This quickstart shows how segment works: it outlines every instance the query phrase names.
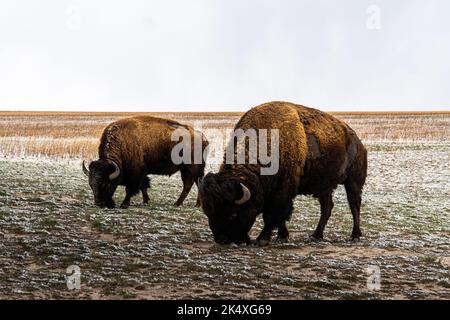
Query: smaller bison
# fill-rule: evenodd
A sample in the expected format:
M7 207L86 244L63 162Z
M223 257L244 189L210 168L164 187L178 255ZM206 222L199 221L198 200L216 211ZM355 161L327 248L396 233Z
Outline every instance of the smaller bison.
M170 175L180 171L183 184L183 190L175 204L177 207L181 205L192 187L204 174L205 163L203 157L198 165L194 161L175 164L172 160L172 150L179 142L171 140L174 130L181 129L189 134L192 142L196 139L201 141L202 153L209 144L203 134L189 126L181 124L175 121L148 116L138 116L120 120L110 124L104 129L99 146L99 159L90 163L87 170L84 160L82 166L83 171L89 178L89 183L94 195L95 204L100 207L115 208L113 195L119 184L126 187L126 195L120 208L129 208L131 197L142 191L143 202L148 203L149 197L146 190L151 186L147 174ZM191 149L195 148L195 143L190 143Z

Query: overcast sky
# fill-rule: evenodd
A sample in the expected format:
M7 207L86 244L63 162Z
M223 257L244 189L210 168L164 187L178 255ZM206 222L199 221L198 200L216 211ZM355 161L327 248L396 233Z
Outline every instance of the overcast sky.
M450 110L450 0L398 0L376 1L354 0L179 0L129 0L125 1L79 0L68 1L54 0L0 0L0 110L56 110L161 111L224 111L245 110L252 106L271 100L286 100L326 110Z

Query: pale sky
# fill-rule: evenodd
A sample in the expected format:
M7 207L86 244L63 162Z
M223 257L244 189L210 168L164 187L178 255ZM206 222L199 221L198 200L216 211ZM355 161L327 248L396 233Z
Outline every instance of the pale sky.
M0 0L0 110L126 111L244 111L255 105L272 100L290 101L326 110L450 110L450 0L388 0L384 1L346 0L146 0L109 1L105 0Z

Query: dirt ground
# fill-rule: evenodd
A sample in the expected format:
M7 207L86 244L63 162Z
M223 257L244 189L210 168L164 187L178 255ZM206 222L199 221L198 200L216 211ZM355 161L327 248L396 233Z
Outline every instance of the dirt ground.
M221 246L214 244L205 217L199 208L194 207L197 192L194 188L182 207L176 208L173 203L181 191L181 182L178 174L171 177L152 177L151 201L149 205L143 205L139 196L133 198L132 206L128 210L95 208L86 177L81 172L80 159L55 159L44 157L21 157L4 155L0 160L0 299L60 298L103 299L217 298L282 299L450 299L450 144L448 140L431 142L367 142L369 153L369 174L363 197L362 216L363 239L358 243L349 242L352 220L343 188L339 187L335 194L335 207L325 232L325 241L313 244L307 240L319 219L319 206L315 199L299 196L295 202L294 214L288 226L292 235L288 244L273 243L267 247L239 246ZM81 272L81 289L69 291L66 281L66 267L77 265ZM371 290L370 270L379 270L380 290ZM259 219L250 236L255 237L262 226ZM120 201L125 192L121 189L116 194L116 201Z

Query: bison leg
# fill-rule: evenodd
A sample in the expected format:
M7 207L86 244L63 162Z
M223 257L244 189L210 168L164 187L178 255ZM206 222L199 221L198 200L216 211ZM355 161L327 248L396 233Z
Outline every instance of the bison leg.
M320 196L319 197L319 201L321 209L321 216L318 224L315 231L314 232L311 236L311 240L319 240L323 239L323 232L326 225L331 214L334 204L332 198L332 191L329 192Z
M276 241L281 243L285 243L288 242L289 236L289 232L286 225L286 221L284 221L278 228L278 232Z
M200 207L201 203L200 202L200 192L198 191L197 194L197 199L195 207L196 205L196 207ZM197 187L198 190L198 188L198 179L195 179L194 181Z
M150 203L149 202L149 196L147 190L149 187L150 189L150 181L148 177L146 176L145 176L142 181L141 184L141 191L143 199L143 203L146 204Z
M270 220L270 218L268 218L266 213L264 213L263 216L264 221L264 225L263 229L257 238L256 242L255 244L259 246L265 246L269 244L271 239L274 227Z
M197 187L197 191L198 189L198 183L199 179L203 178L204 174L204 167L200 168L200 170L198 166L194 166L194 168L191 168L190 173L191 171L191 175ZM201 205L200 198L200 194L198 190L197 196L196 207L198 207Z
M123 209L125 209L129 207L131 198L139 192L139 187L137 186L126 186L126 195L120 207Z
M352 213L353 219L353 227L351 239L353 241L359 240L362 234L360 228L360 214L361 198L362 188L353 182L349 180L347 180L344 185L346 190L348 202Z
M143 204L148 204L149 202L149 196L147 190L148 189L143 188L141 189L143 200Z
M282 242L288 242L289 233L286 225L286 221L289 220L292 213L293 207L293 201L292 199L287 202L288 203L280 204L280 202L275 202L275 204L266 209L263 215L264 223L264 227L257 239L257 244L261 246L265 246L270 242L272 235L273 230L278 227L277 241Z
M181 176L183 183L183 188L182 192L179 197L175 204L177 206L183 205L182 204L183 202L187 196L194 183L194 178L193 180L192 176L189 171L181 170Z
M120 208L125 209L129 207L130 206L130 202L132 195L128 190L128 188L126 188L126 195L120 207Z

